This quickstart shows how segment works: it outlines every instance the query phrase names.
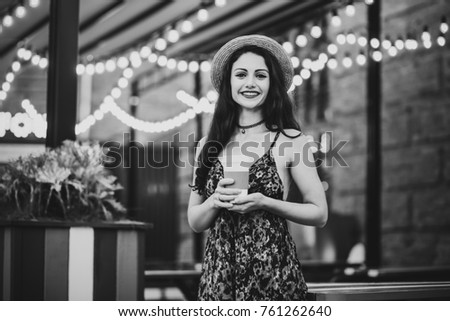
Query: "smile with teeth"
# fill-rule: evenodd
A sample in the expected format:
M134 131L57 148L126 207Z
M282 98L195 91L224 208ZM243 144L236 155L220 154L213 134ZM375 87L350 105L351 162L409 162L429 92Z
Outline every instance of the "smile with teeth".
M259 92L253 91L244 91L240 93L246 98L253 98L258 96L259 94Z

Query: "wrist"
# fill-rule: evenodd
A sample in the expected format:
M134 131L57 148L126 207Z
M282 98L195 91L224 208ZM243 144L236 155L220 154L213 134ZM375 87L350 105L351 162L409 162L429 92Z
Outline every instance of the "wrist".
M262 194L261 193L261 198L260 205L261 209L266 211L269 210L270 206L270 204L271 198L266 196Z
M214 194L212 194L207 200L207 206L209 210L213 210L217 207L215 207L214 198L213 199Z

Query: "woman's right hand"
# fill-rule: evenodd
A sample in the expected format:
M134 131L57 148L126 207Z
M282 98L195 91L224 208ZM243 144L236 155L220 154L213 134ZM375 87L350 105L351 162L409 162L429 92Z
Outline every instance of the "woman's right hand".
M241 189L230 188L225 186L235 183L232 178L224 178L219 181L215 191L210 198L212 201L212 208L230 208L234 205L231 202L241 193Z

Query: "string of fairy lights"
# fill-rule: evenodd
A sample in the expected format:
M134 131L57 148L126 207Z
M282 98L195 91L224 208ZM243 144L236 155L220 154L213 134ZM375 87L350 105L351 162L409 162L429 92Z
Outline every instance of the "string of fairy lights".
M217 92L211 91L204 97L198 100L184 92L178 92L176 97L190 108L167 120L156 122L144 121L129 114L115 102L128 87L136 69L144 63L156 64L161 68L166 68L174 72L208 72L210 68L210 60L196 61L178 60L167 57L164 53L168 45L180 40L180 32L189 33L194 29L191 20L184 18L170 26L155 39L123 55L95 60L91 58L88 63L79 63L76 68L77 75L95 75L122 69L121 76L98 108L76 125L75 131L77 135L85 132L97 122L103 119L106 113L110 113L127 126L136 130L152 133L168 131L182 125L200 113L213 113ZM290 56L296 72L290 91L301 85L315 73L327 68L334 70L339 68L348 69L355 65L364 66L368 58L378 62L389 57L395 57L403 52L412 51L420 48L429 49L435 46L444 47L449 27L445 16L442 16L438 28L431 29L424 25L419 38L410 33L395 38L387 34L381 39L369 39L363 34L349 30L340 32L328 44L323 52L316 53L314 58L306 57L301 60L295 54L297 48L304 48L315 39L321 38L324 32L319 23L312 24L308 30L298 35L293 43L288 41L282 43L283 47ZM13 115L0 111L0 137L4 136L8 129L17 137L25 137L31 133L40 138L45 136L46 116L32 111L34 107L28 100L23 100L22 105L26 112ZM40 55L25 47L17 49L17 54L8 71L0 89L0 105L6 98L14 80L24 64L29 63L44 70L48 67L48 58L44 55ZM348 1L342 8L330 10L328 17L332 27L342 26L342 15L353 17L356 11L353 1ZM196 13L197 22L205 22L208 18L208 10L202 6ZM218 8L227 5L225 0L217 0L213 2ZM375 0L365 0L365 5L371 5ZM351 51L357 51L355 56Z
M28 1L21 0L11 6L0 12L0 34L2 34L4 30L11 28L16 24L16 20L18 21L26 17L30 9L34 9L40 6L41 3L40 0L26 0Z

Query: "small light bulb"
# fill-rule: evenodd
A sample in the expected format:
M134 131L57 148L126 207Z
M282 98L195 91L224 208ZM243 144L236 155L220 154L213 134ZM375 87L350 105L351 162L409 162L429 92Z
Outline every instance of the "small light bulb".
M327 67L331 69L332 69L332 70L337 68L338 64L337 60L333 57L332 57L328 60L327 65Z
M116 68L116 62L112 59L108 59L105 64L105 67L106 71L111 72L113 72Z
M30 7L33 8L35 8L39 6L40 4L40 0L29 0L29 2L28 2Z
M448 32L449 28L448 24L446 20L446 18L444 15L441 19L440 30L440 32L444 34Z
M187 33L189 33L193 31L193 25L191 21L190 20L186 20L182 22L181 28L182 32Z
M327 46L327 50L329 54L333 55L337 54L338 50L338 47L334 44L332 43Z
M423 42L430 42L431 40L431 36L428 30L428 28L429 27L425 26L421 35L421 38Z
M85 67L83 64L78 64L76 67L76 71L77 75L82 75L85 71L86 68Z
M38 64L41 69L43 69L47 68L48 64L48 59L44 57L43 56L40 60L39 64Z
M25 17L26 13L27 13L26 9L23 5L19 5L18 8L17 6L14 12L15 16L20 19L24 17Z
M4 92L8 92L10 90L11 86L11 84L7 82L4 82L2 85L2 89Z
M22 59L26 61L29 61L30 60L32 56L32 52L29 50L25 50L23 54L23 55Z
M87 65L86 66L85 71L87 74L92 76L93 74L94 76L95 70L95 66L91 63Z
M14 21L13 17L10 15L8 14L4 16L2 21L3 25L3 26L7 27L11 27L13 25Z
M395 46L399 51L404 49L405 48L405 44L402 38L398 38L395 42Z
M95 72L98 74L103 74L105 70L105 64L102 62L97 62L95 65Z
M303 59L302 63L302 67L308 69L310 69L312 65L312 60L310 58L306 58L304 59Z
M162 51L166 49L167 45L167 44L166 40L162 38L158 38L155 43L155 48L160 51Z
M359 36L357 41L360 47L366 47L368 42L366 37L363 36Z
M304 79L309 79L311 76L311 71L307 69L302 69L300 72L300 76Z
M166 65L169 70L171 70L175 69L177 65L177 61L173 58L171 58L167 61L167 65Z
M168 60L166 56L162 55L158 57L157 64L161 67L167 66L166 65Z
M127 68L129 64L129 60L125 57L121 56L117 61L117 66L122 69L123 69Z
M14 61L11 66L11 67L14 73L15 72L16 72L20 70L21 66L21 65L19 61Z
M128 79L124 77L121 77L118 81L118 86L123 89L127 87L129 83Z
M377 38L373 38L370 40L370 44L372 48L376 49L380 47L380 42Z
M200 69L202 72L206 72L210 71L211 67L210 63L208 62L210 61L202 61L200 65Z
M334 27L338 27L341 26L342 22L340 17L339 16L337 12L337 10L333 10L332 14L331 23Z
M189 71L193 73L196 73L199 69L199 65L197 61L191 61L188 66Z
M226 4L227 3L226 0L215 0L215 6L220 7L224 7Z
M296 44L300 47L304 47L306 46L308 41L306 36L302 34L296 37Z
M380 62L382 60L383 56L381 52L382 51L376 50L372 53L372 57L376 62Z
M336 40L339 45L344 45L346 42L346 36L343 34L341 33L336 36Z
M311 29L310 33L312 37L317 39L321 37L322 33L322 29L318 25L314 25Z
M143 46L142 46L139 52L140 56L144 59L148 58L151 53L151 48L149 46L145 45Z
M40 56L38 55L33 55L33 58L32 56L31 61L33 65L38 65L38 64L40 60Z
M345 9L346 13L349 17L353 17L354 16L356 12L355 7L353 4L353 1L350 1L347 5Z
M122 74L125 78L130 79L132 78L134 73L133 71L134 70L130 68L126 68L125 70L124 68L123 74Z
M293 78L293 84L298 87L299 86L303 83L303 78L299 75L295 75Z
M320 53L318 59L322 64L325 64L328 60L329 59L327 54L325 53Z
M14 81L15 77L13 72L8 72L5 77L6 81L9 81L7 82L12 83Z
M120 88L115 87L115 89L114 87L111 91L111 96L116 99L117 99L121 96L122 92L121 92Z
M396 56L398 52L398 50L395 46L391 46L388 50L388 54L392 57Z
M438 45L442 47L446 45L446 39L443 33L442 33L438 36L437 41Z
M350 56L348 55L346 55L343 59L342 63L345 68L350 68L353 64L353 62Z
M157 62L158 58L158 54L157 56L155 53L151 53L149 57L148 56L148 60L150 63L154 63Z
M169 42L174 43L178 41L180 37L178 31L174 29L171 29L168 33L168 34L167 38Z
M205 8L201 8L197 13L197 19L202 22L203 22L207 21L209 17L209 13L208 12Z
M432 45L431 39L430 41L424 41L423 44L424 48L429 49L433 46Z
M346 40L348 44L352 45L356 43L356 37L354 33L353 32L349 32L346 37Z
M356 60L357 64L361 66L365 64L367 59L366 58L366 57L363 52L360 52L356 58Z
M180 72L184 72L188 70L188 63L186 61L182 60L180 60L177 65L177 67Z
M388 37L386 37L382 42L382 47L386 50L388 50L392 45L392 43Z
M293 52L293 45L288 41L287 41L283 43L282 46L287 53L290 54Z

